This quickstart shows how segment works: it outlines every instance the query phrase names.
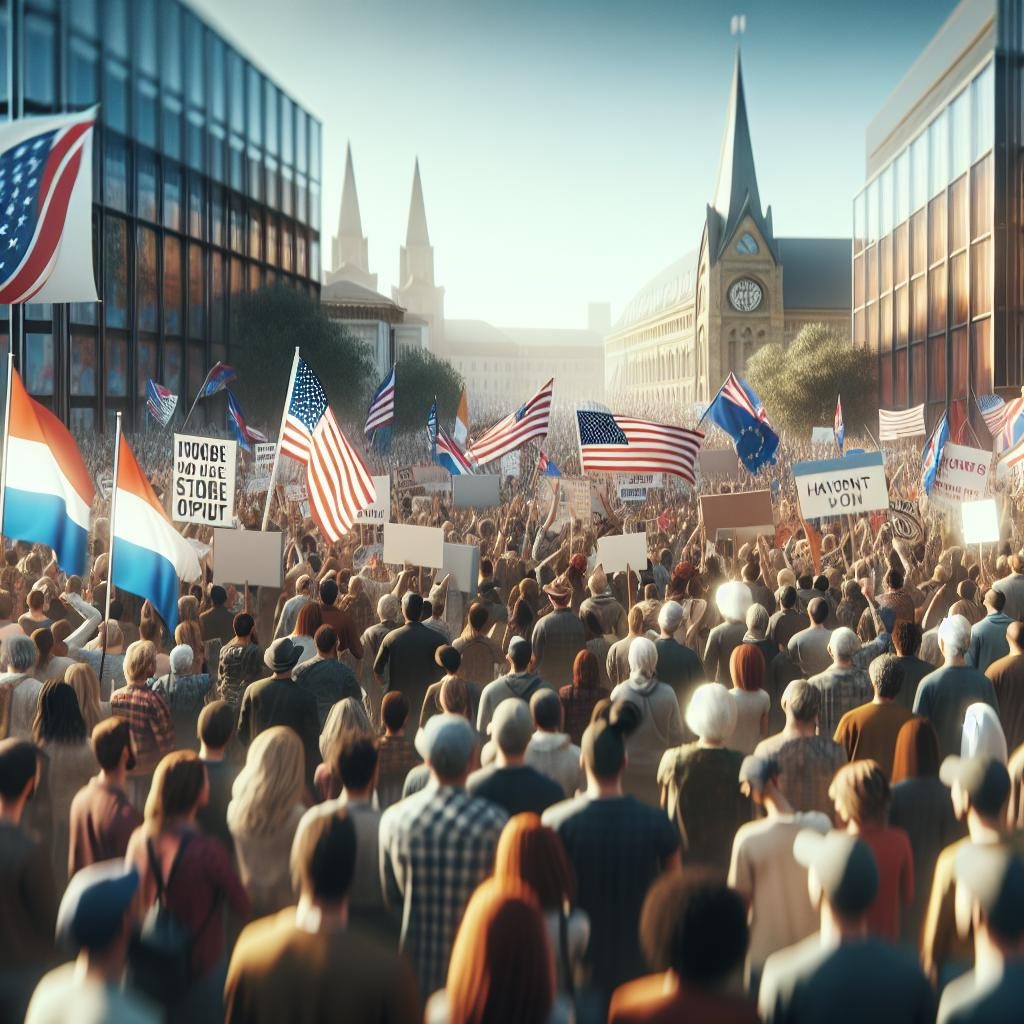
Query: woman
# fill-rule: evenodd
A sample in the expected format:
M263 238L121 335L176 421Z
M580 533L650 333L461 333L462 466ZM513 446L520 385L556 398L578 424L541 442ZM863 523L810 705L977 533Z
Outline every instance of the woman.
M836 618L840 626L844 626L856 631L861 620L863 613L868 608L868 603L862 592L859 580L846 580L842 585L842 597L836 609Z
M490 879L477 888L468 904L451 951L446 988L430 997L424 1017L425 1024L566 1024L572 1019L571 1008L555 996L555 986L543 917L534 894L524 885Z
M735 833L742 824L751 820L752 812L750 801L740 790L738 781L743 755L727 746L735 726L737 705L722 684L706 683L695 690L686 709L686 725L699 740L666 751L657 770L657 780L661 788L661 805L677 824L682 838L685 864L703 865L722 871L729 862Z
M600 672L597 660L593 653L588 650L581 650L576 656L573 666L573 681L571 685L563 686L559 691L559 698L562 705L564 720L564 730L570 736L572 743L578 746L581 741L582 733L590 722L594 706L600 701L608 697L610 693L600 687Z
M125 679L124 672L125 646L121 626L114 619L99 623L96 637L84 646L79 646L95 627L97 617L86 620L81 627L70 635L67 640L68 656L76 661L88 664L99 677L101 690L101 699L109 700L113 691L123 686ZM83 612L83 606L76 604L75 611Z
M763 689L766 672L765 659L760 649L751 643L743 643L734 649L730 659L730 671L733 687L729 692L737 708L736 724L729 742L731 748L747 755L753 754L755 747L767 734L770 699L768 693Z
M195 673L194 649L186 644L179 644L170 651L170 668L168 673L151 681L151 689L165 699L171 711L177 745L181 748L198 749L197 721L211 687L211 678L208 673Z
M174 632L174 640L176 645L187 644L194 652L192 672L202 672L205 660L205 647L201 622L199 617L200 613L199 599L190 594L178 598L178 624Z
M111 712L109 702L100 701L100 686L98 676L88 664L78 663L67 669L64 680L75 692L86 727L87 736L92 736L92 731L99 722L109 717Z
M141 906L149 907L159 898L189 937L191 980L186 990L166 1005L171 1023L220 1024L224 1020L223 991L226 974L224 931L224 908L226 904L240 920L249 915L249 898L221 841L202 832L196 826L196 812L207 803L209 790L205 766L193 751L175 751L165 756L157 766L145 807L144 822L130 837L125 860L138 871Z
M298 664L302 664L316 656L317 650L314 640L315 633L323 623L321 608L317 602L310 601L301 608L298 614L295 627L290 636L292 643L301 648L302 652Z
M564 847L556 832L542 825L538 815L526 813L514 816L504 827L496 850L494 878L502 883L523 882L534 892L543 914L559 993L573 999L576 971L589 941L590 926L588 915L572 905L575 895L575 875Z
M155 675L159 677L167 674L170 670L170 662L169 655L163 645L163 639L164 631L161 622L155 618L148 618L143 617L139 625L139 638L153 643L157 653Z
M536 615L526 597L520 597L516 602L511 615L505 627L502 642L502 648L506 653L512 640L517 637L529 640L531 637ZM525 580L521 583L535 582Z
M968 706L966 710L961 740L961 757L966 758L979 756L998 760L1005 765L1008 759L1008 750L1004 732L997 714L990 705L983 703L975 703Z
M706 590L699 576L693 573L690 567L689 574L684 577L673 577L680 582L674 587L670 586L670 590L679 595L671 598L678 601L683 610L683 618L674 635L677 641L691 648L700 656L705 649L711 629L716 625L718 620L714 607L706 598ZM687 567L677 566L676 571L686 571Z
M896 738L889 819L891 826L905 830L909 838L913 855L914 881L914 899L901 917L901 936L904 943L916 948L930 895L936 860L942 850L966 834L965 826L956 819L949 789L939 778L939 745L935 729L927 719L914 717L903 724Z
M242 879L250 898L254 915L258 917L274 913L294 902L289 867L289 854L298 824L305 810L303 802L305 763L303 745L297 734L289 727L275 726L259 734L250 747L245 766L236 779L232 789L232 799L227 808L227 824L232 835Z
M374 731L363 704L352 697L347 697L334 704L328 714L319 738L319 745L322 757L326 758L333 741L343 733L352 731L373 736Z
M31 638L38 651L38 657L33 675L38 680L42 682L55 678L64 680L67 669L76 663L68 657L56 655L54 651L55 643L54 636L51 628L38 628L31 633Z

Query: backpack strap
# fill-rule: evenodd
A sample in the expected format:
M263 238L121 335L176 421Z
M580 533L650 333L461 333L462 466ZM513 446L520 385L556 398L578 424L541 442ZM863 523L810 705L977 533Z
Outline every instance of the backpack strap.
M159 861L151 839L147 839L146 843L148 860L157 888L157 902L165 904L168 890L180 860L192 837L191 832L186 832L182 835L166 881L164 880Z

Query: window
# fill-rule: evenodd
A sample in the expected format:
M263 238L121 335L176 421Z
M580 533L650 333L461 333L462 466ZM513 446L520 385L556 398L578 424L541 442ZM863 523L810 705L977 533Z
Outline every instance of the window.
M204 202L205 186L202 178L197 175L191 175L189 185L189 197L188 230L193 237L202 239L204 235L203 223L204 219Z
M994 382L993 378L991 326L991 318L986 318L975 322L971 326L973 365L973 380L972 384L975 394L984 394L992 391Z
M176 231L182 230L181 169L173 165L165 164L163 175L163 222L165 226Z
M71 339L71 359L70 392L72 396L94 397L97 392L97 340L93 334L74 332Z
M942 335L928 340L927 346L928 352L928 401L944 401L946 396L946 349L945 336Z
M926 334L927 316L927 291L926 280L923 276L912 280L911 285L911 341L924 340Z
M25 337L25 387L31 395L48 397L54 395L54 350L52 334L27 333Z
M951 309L952 323L958 325L966 322L968 318L968 290L967 257L966 252L961 252L951 258L950 269Z
M69 95L73 105L85 107L95 103L99 97L98 70L98 57L96 47L72 35L69 44Z
M309 169L310 177L319 183L321 171L321 127L319 122L310 117L309 124L309 137L310 155L309 160L310 164Z
M266 225L266 254L265 258L266 262L276 266L279 264L277 221L276 217L268 214Z
M211 300L210 304L211 318L211 340L220 341L224 336L224 324L226 307L225 296L224 256L220 253L215 251L210 254L211 268Z
M199 171L204 171L204 150L205 132L202 114L195 111L189 111L186 123L186 143L187 161L192 168Z
M968 240L968 198L967 175L962 175L953 184L950 190L949 240L949 251L954 252L964 249Z
M104 298L103 309L106 326L111 327L128 327L128 269L132 265L128 250L128 233L127 222L119 217L107 216L105 220L104 239Z
M72 28L93 38L97 35L97 0L77 0L69 9L70 21Z
M126 67L108 60L104 67L104 101L101 107L101 114L107 126L123 133L128 134L128 73Z
M949 145L948 132L948 110L944 110L932 121L927 130L928 140L929 175L929 197L935 195L945 187L949 180L949 172L948 149Z
M84 407L72 407L70 411L70 429L73 434L81 436L95 431L96 413L95 409L89 405Z
M964 173L969 166L971 145L970 132L970 96L969 89L965 89L953 102L950 107L951 145L951 176L956 177Z
M115 334L108 333L106 340L106 375L106 391L109 396L116 397L126 397L128 390L128 345L126 337L119 332Z
M750 255L758 253L759 248L755 239L749 232L744 232L736 245L736 251L741 254Z
M145 79L139 79L137 86L135 114L135 133L138 140L145 145L156 148L157 142L157 87L155 82Z
M274 83L269 80L264 80L265 139L265 147L268 153L277 155L279 151L279 139L278 120L280 95Z
M944 259L947 251L946 236L946 210L947 204L946 197L943 193L930 201L928 209L929 225L928 262L929 266Z
M880 234L884 236L891 231L893 224L893 187L894 169L891 164L883 172L880 178Z
M869 244L877 241L879 234L879 182L877 178L869 184L867 192L867 202L868 240Z
M104 34L106 45L111 52L122 58L128 58L128 25L127 0L105 0L106 14L104 21L105 30ZM71 7L77 6L71 3Z
M56 35L53 19L40 15L26 14L24 26L26 57L24 65L25 104L37 110L51 110L56 102Z
M992 309L992 285L991 240L987 239L983 241L974 243L971 248L971 311L973 316L990 313Z
M225 181L225 136L223 130L213 124L209 130L208 144L209 148L209 164L208 173L216 181Z
M236 253L245 253L245 224L244 215L238 200L231 200L229 219L230 246Z
M947 288L946 267L940 265L929 272L928 278L929 304L929 334L945 329L947 321L946 303L947 299Z
M176 237L164 236L163 292L164 296L164 329L167 334L178 336L183 333L183 307L184 295L182 269L182 250L181 243Z
M162 71L164 87L180 93L182 89L182 63L181 24L182 8L178 3L164 2L162 6L163 22L161 34L162 50Z
M176 159L180 159L182 155L182 107L180 101L170 96L165 96L163 104L162 131L162 145L164 153Z
M927 132L923 132L912 144L911 149L911 210L915 211L925 204L928 198L928 139Z
M128 212L128 153L124 142L114 137L108 137L104 149L104 185L103 194L105 204L122 211Z
M157 344L153 339L140 338L137 342L135 347L136 369L136 393L139 398L146 395L146 384L149 379L159 380L157 361Z
M233 131L241 133L245 131L245 77L242 59L235 51L229 49L227 53L227 68L230 99L230 126Z
M249 255L255 259L262 259L262 221L260 215L256 210L251 210L249 217Z
M163 384L175 393L181 394L183 363L183 349L181 341L166 341L163 347Z
M990 154L975 165L971 173L971 238L975 239L991 232L993 220L993 188L992 155Z
M190 103L202 107L205 103L205 68L202 24L194 15L186 11L185 16L186 57L188 98Z
M157 169L155 153L144 150L138 150L137 188L137 201L136 208L139 217L155 222L157 218Z
M280 97L281 105L281 150L280 155L282 163L292 167L295 163L294 142L294 124L295 114L294 105L288 97L282 94Z
M976 161L993 147L995 122L994 99L994 83L993 64L990 62L971 84L972 126L971 161Z
M135 27L135 54L138 69L154 78L158 75L157 56L157 44L160 34L157 23L156 8L156 0L137 0L135 7L136 18Z
M209 54L210 76L210 107L213 118L222 123L226 117L226 82L225 59L225 44L215 33L211 32L206 35Z
M140 330L155 332L158 330L157 243L156 232L150 228L138 227L138 240L136 293L137 325Z
M911 347L910 352L910 398L909 402L911 406L922 404L925 400L926 385L925 368L925 347L922 343Z
M252 66L247 66L248 86L248 137L250 142L262 146L263 135L262 127L262 78L258 71Z
M189 247L189 292L188 296L189 308L189 335L194 338L203 339L205 332L205 283L202 247L192 243Z
M904 150L896 159L894 167L894 216L895 224L902 224L907 218L910 212L909 199L909 182L910 160L909 150Z
M967 327L961 327L951 332L952 364L952 395L954 399L963 399L967 397L969 382L969 365L968 332Z
M300 109L296 109L295 128L295 163L297 170L303 173L307 173L308 167L307 140L307 115Z

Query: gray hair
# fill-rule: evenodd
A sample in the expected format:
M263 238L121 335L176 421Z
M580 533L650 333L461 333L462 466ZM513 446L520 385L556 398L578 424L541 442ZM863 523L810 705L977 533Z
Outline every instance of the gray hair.
M683 610L681 605L672 599L664 603L658 613L658 624L662 631L668 634L674 634L682 621L683 617Z
M741 622L745 620L746 613L752 602L751 592L747 585L739 581L728 581L719 587L716 597L717 608L725 619L732 622Z
M635 678L641 676L649 680L655 673L658 658L657 649L652 641L645 637L636 637L629 646L628 659L631 677Z
M25 673L31 670L36 664L38 652L35 644L29 636L10 636L3 643L3 661L10 671L17 673Z
M747 612L746 619L747 630L760 638L764 637L767 631L769 623L769 612L761 605L756 603L751 605Z
M171 671L179 675L190 673L194 661L195 653L190 645L182 644L175 646L170 652L169 659Z
M698 687L694 692L686 709L685 720L690 730L700 738L704 740L723 742L730 738L736 726L737 714L737 705L725 687L718 683L707 683Z
M400 606L397 597L390 592L381 596L377 605L377 611L378 617L381 622L397 620L400 610Z
M829 648L834 659L850 659L860 648L860 641L852 629L845 627L840 627L832 632L829 642Z
M965 654L970 644L971 634L971 627L966 617L959 615L954 615L943 619L938 628L938 638L947 657L953 657Z

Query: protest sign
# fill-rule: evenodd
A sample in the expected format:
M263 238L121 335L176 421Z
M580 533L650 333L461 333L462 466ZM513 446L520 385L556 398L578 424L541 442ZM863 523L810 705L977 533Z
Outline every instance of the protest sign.
M490 508L500 504L499 487L500 477L496 475L461 475L452 477L453 504L455 508Z
M276 443L256 443L253 447L254 461L254 465L261 468L265 467L268 468L272 467L274 461L276 450Z
M825 426L812 427L811 442L812 445L828 445L835 446L835 437L833 428Z
M357 573L361 571L373 562L379 562L383 561L383 547L379 544L372 544L358 547L353 553L353 566Z
M924 528L917 502L904 499L891 499L889 505L889 520L895 537L913 544L918 543L924 539Z
M1000 539L999 521L995 498L963 502L962 507L963 539L965 544L980 544L996 542Z
M238 442L221 439L175 434L173 451L172 518L178 521L224 527L230 526L234 519L235 481Z
M447 574L452 575L448 586L466 594L476 594L479 577L480 549L477 544L456 544L444 543L443 562L440 578Z
M980 500L988 495L992 456L992 452L947 442L943 448L941 461L929 497L930 503L950 509L958 507L964 502Z
M591 482L586 476L577 478L563 478L562 491L566 496L570 513L574 517L589 523L592 509Z
M398 565L407 562L413 565L431 568L441 568L443 563L444 534L440 528L425 527L391 523L385 523L383 527L383 549L385 562Z
M294 482L286 485L284 489L285 499L290 502L300 503L306 500L308 496L306 485L304 482Z
M647 537L645 532L604 536L597 539L597 560L607 572L624 571L628 566L638 572L647 567Z
M754 540L760 533L773 538L776 534L770 489L757 491L718 495L707 495L700 498L701 516L708 541L716 540L720 531L729 531L728 535L740 541Z
M734 450L703 450L699 452L698 461L701 476L705 478L717 476L735 476L738 471L738 460Z
M620 501L643 501L647 499L649 490L663 487L663 473L636 473L634 474L619 474L616 480L617 493Z
M442 493L450 490L451 484L451 476L448 471L437 465L415 465L397 469L395 480L396 489L400 491L418 487L426 493Z
M241 585L247 582L251 586L265 586L280 588L282 584L282 548L283 534L276 531L263 532L254 530L228 529L215 529L213 533L213 565L214 577L218 583L229 583Z
M517 450L503 455L500 461L500 474L503 478L508 477L512 477L519 478L521 469L521 452Z
M795 463L792 470L804 519L813 519L890 508L884 466L884 455L880 452L867 452L841 458Z
M373 503L362 509L356 514L356 523L378 525L390 520L391 514L390 475L373 476L373 481L376 493L376 497Z
M250 496L264 494L268 491L270 484L270 474L259 474L248 478L245 483L245 495Z

